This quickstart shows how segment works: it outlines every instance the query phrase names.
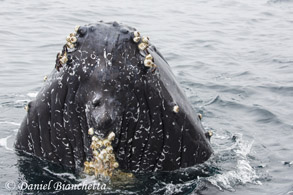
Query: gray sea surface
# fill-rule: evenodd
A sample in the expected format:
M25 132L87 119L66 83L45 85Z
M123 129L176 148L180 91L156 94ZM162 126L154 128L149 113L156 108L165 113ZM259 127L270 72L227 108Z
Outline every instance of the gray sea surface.
M211 159L202 165L196 166L173 173L136 175L136 181L125 181L107 186L107 190L98 192L85 190L72 192L59 190L59 193L80 194L105 193L112 194L267 194L293 194L293 0L187 0L183 1L165 0L134 1L128 0L86 1L0 0L0 154L0 194L34 193L34 190L22 191L16 188L18 184L29 179L36 183L58 178L62 181L80 183L93 178L79 178L74 174L56 171L48 166L36 170L31 167L32 163L26 163L14 152L13 145L18 128L25 114L24 106L35 98L36 94L43 85L43 77L54 69L56 53L61 50L67 35L74 30L75 25L82 25L99 21L117 21L134 27L144 34L149 36L152 42L165 57L196 111L203 115L203 124L206 129L213 131L212 144L215 152Z

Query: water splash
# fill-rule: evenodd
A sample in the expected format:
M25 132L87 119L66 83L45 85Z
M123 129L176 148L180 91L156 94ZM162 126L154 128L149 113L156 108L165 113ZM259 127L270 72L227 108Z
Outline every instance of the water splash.
M259 180L260 179L253 167L250 164L248 157L249 154L254 141L244 141L241 134L231 138L236 142L231 146L223 150L218 152L219 158L223 158L223 156L228 155L228 160L233 161L237 161L227 168L223 168L220 174L217 174L207 178L207 181L218 188L221 191L225 190L234 191L234 186L239 185L250 183L254 184L263 185ZM218 138L224 138L226 137L220 136Z
M31 98L35 98L37 96L38 92L29 92L31 93L27 93L27 96Z
M8 147L8 139L13 135L10 135L4 138L1 138L0 141L0 146L5 148L6 150L13 151L13 149Z

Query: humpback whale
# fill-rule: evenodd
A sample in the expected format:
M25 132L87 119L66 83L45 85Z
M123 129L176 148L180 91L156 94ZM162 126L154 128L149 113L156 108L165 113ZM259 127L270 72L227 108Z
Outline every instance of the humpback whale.
M34 101L29 102L26 108L27 113L19 129L16 139L15 146L16 150L23 151L50 162L56 163L92 174L112 175L113 170L125 170L133 172L144 172L167 171L188 167L205 162L213 152L210 142L211 132L204 130L201 121L201 115L196 113L175 78L168 63L147 36L143 36L134 28L115 22L106 23L100 22L76 27L74 32L67 36L66 43L56 57L55 67L50 75L44 78L44 84Z

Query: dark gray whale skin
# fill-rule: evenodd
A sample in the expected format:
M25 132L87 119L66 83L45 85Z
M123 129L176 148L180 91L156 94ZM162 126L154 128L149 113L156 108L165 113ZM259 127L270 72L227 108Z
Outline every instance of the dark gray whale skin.
M90 148L91 138L88 134L88 128L93 127L96 135L103 138L107 136L111 131L115 132L116 136L112 144L120 169L137 172L152 171L169 171L202 163L210 157L213 151L210 144L209 137L202 126L199 118L176 81L168 63L150 42L147 51L153 56L157 69L144 67L144 52L139 50L133 39L135 29L115 22L111 23L99 22L80 27L77 33L77 39L76 49L68 53L68 62L58 72L55 68L34 101L28 103L28 112L21 125L16 139L15 148L48 161L79 169L83 166L83 161L92 159L92 152ZM175 113L172 108L176 105L180 106L179 112Z

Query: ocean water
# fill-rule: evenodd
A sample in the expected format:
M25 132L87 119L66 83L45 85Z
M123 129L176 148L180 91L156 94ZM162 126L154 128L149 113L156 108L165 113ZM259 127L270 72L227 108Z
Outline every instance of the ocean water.
M105 191L65 191L61 193L78 194L105 193L110 194L245 194L293 194L293 0L197 0L177 1L173 0L125 1L86 1L0 0L0 153L0 194L24 192L12 187L24 181L44 182L53 178L70 183L91 182L92 178L79 178L69 172L61 172L45 164L17 156L12 148L18 128L25 114L24 106L33 99L43 84L43 78L54 68L56 53L61 50L67 35L73 31L75 25L82 25L101 20L106 21L117 21L135 27L144 34L149 36L152 42L168 61L177 79L186 93L196 112L202 113L204 128L213 131L212 144L215 152L211 159L204 164L175 172L137 175L134 181L123 181L110 183ZM38 164L40 168L35 168L34 163ZM24 193L35 193L29 190Z

